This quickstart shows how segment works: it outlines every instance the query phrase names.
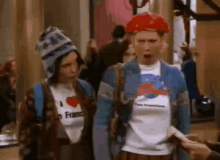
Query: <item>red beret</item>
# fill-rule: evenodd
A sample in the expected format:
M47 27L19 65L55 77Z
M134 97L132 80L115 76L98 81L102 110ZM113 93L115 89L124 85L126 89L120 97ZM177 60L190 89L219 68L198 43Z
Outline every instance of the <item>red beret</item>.
M167 32L169 32L169 29L165 19L161 16L154 13L143 12L145 13L138 14L132 18L133 19L129 21L125 27L126 31L132 33L134 33L136 31L140 31L157 30L155 31L161 30Z

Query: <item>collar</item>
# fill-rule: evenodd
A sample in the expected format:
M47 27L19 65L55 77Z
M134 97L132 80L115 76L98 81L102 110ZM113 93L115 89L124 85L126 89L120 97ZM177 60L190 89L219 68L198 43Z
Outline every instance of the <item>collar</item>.
M130 67L132 68L130 69L134 72L132 73L139 74L140 74L140 69L139 64L137 60L137 58L135 58L126 64ZM164 78L167 74L168 65L170 65L164 61L165 60L160 59L159 60L161 64L161 76L163 80Z

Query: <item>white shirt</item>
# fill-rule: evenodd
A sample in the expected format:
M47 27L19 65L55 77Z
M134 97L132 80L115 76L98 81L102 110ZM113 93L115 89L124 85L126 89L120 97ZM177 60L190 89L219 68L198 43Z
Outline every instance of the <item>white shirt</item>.
M142 84L140 85L137 97L134 101L132 115L129 124L128 132L127 132L125 145L123 146L122 150L133 153L147 155L165 155L170 154L172 150L172 146L164 142L167 140L167 132L168 128L171 124L171 116L169 99L168 94L164 87L165 87L161 79L161 67L160 60L157 63L151 66L140 65L141 75L141 80Z
M56 86L50 86L50 88L55 100L55 103L60 120L71 142L74 143L78 142L80 138L84 123L84 116L81 108L76 97L76 94L71 84L66 85L64 84L59 84L55 87Z

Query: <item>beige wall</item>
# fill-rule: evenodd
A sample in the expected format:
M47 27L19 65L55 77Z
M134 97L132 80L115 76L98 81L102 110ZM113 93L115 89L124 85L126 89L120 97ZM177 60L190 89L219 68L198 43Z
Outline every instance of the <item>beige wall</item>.
M174 34L173 27L173 18L174 20L173 7L174 7L173 5L174 1L172 0L167 1L161 0L154 0L151 7L150 8L151 11L155 13L161 14L167 21L169 28L170 32L167 35L166 41L167 45L167 47L166 51L162 54L162 57L167 63L172 64L173 64L173 32Z
M87 45L87 42L89 41L90 29L89 31L90 26L89 21L89 1L87 0L80 0L80 50L83 58L84 57L85 57Z
M36 83L42 80L42 75L40 55L35 50L35 46L38 38L43 27L43 0L34 1L30 0L20 0L19 3L15 0L11 0L13 8L13 14L12 19L14 20L13 24L14 40L14 52L16 56L17 62L17 88L16 98L17 104L24 99L24 96L27 90L33 86Z
M12 8L10 0L0 0L0 63L5 63L8 57L9 56L13 54L13 50L12 33L12 19L11 21L12 13Z
M220 62L219 60L220 56L220 52L219 48L220 44L220 21L200 21L202 22L197 22L196 35L196 43L197 49L200 55L197 59L198 81L201 92L217 98L220 98L220 93L219 95L220 87L219 75L220 71ZM200 13L215 13L214 11L207 6L204 2L198 0L197 5L197 12ZM220 6L220 1L215 0L217 1L214 2Z
M76 0L77 1L65 0L61 0L63 1L57 0L45 0L44 4L45 20L45 29L50 26L55 26L63 30L70 38L79 50L80 46L80 6L80 1Z
M70 38L84 57L86 50L86 46L89 39L89 4L88 0L62 0L62 2L59 0L45 0L44 4L45 20L45 28L46 28L52 25L56 26L66 32L66 33Z

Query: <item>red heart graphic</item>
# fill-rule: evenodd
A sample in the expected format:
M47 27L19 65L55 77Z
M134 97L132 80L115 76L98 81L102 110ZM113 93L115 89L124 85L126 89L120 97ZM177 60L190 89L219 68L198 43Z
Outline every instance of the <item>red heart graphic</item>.
M68 104L73 107L76 108L77 104L78 106L78 101L76 97L67 97L66 100L67 104Z

